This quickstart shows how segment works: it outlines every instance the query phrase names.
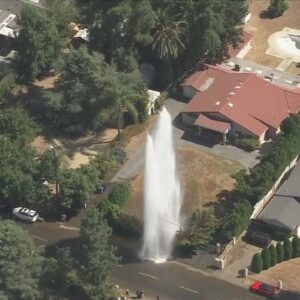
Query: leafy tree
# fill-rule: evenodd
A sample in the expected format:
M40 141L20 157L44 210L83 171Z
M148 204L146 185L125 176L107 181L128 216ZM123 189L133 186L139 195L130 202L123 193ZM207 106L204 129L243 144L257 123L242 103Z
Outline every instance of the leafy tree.
M293 258L299 257L300 255L300 240L298 236L294 236L292 241L293 253Z
M82 219L81 228L82 251L81 254L81 267L78 273L78 276L83 288L90 299L97 300L103 300L108 298L108 278L111 272L116 268L118 260L115 254L115 249L107 242L111 234L111 230L106 223L101 212L95 208L87 208L86 216Z
M19 73L21 78L32 82L38 75L50 68L51 65L57 57L61 47L60 37L57 31L57 29L51 18L48 17L45 12L37 9L29 4L22 7L22 8L18 22L20 29L19 34L16 39L17 60L16 60Z
M153 34L153 39L152 46L153 50L157 53L158 57L163 60L170 60L178 57L180 51L185 48L183 41L184 28L186 23L178 18L180 16L171 16L169 11L166 9L163 10L159 9L156 13L155 21L155 25L152 30Z
M270 267L270 249L267 247L266 247L262 250L261 255L263 262L263 269L266 270Z
M12 93L12 92L16 86L16 75L10 70L7 71L0 75L0 104L6 103L7 102L8 98Z
M39 286L39 278L41 271L41 266L42 258L38 249L34 244L28 233L22 230L21 228L10 221L0 221L0 281L1 299L38 299L40 294L38 284Z
M256 255L255 253L252 259L251 266L251 271L256 273L260 273L262 271L263 267L263 261L262 257L260 253L256 253Z
M206 246L210 242L212 238L212 234L217 226L217 220L214 214L213 209L209 208L205 208L201 209L197 209L193 211L189 224L187 232L191 244L195 245L195 247L201 247Z
M292 243L289 238L285 238L284 243L283 241L284 253L284 259L287 260L291 259L293 255L293 250Z
M151 43L152 39L150 31L154 23L154 14L148 0L135 1L131 0L126 0L121 2L101 3L91 3L90 8L93 12L90 18L89 31L90 29L90 43L92 48L100 50L109 62L113 58L120 57L120 53L127 53L127 57L131 57L131 60L138 58L137 48L142 47ZM123 63L122 71L127 68Z
M44 294L44 298L49 298L49 296L57 296L68 297L68 289L71 283L71 278L70 273L72 268L73 260L70 252L70 248L56 248L56 259L51 257L43 260L40 286Z
M270 250L270 265L271 267L277 264L277 253L276 248L272 243L269 248Z
M63 209L67 210L72 209L72 210L76 209L80 209L83 205L89 198L91 194L95 191L97 185L97 181L99 180L97 176L98 172L92 173L97 175L95 179L93 176L89 176L89 172L95 170L91 169L87 170L84 166L82 170L78 169L68 169L62 170L59 176L60 196L60 204Z
M288 8L288 2L285 0L270 0L270 3L268 9L269 16L273 18L281 16Z
M1 204L9 208L11 208L16 205L28 205L36 202L37 183L34 177L36 173L37 162L33 159L37 156L35 152L30 146L24 145L20 146L19 140L9 140L6 136L0 135L0 193Z
M72 22L74 22L77 16L77 12L74 3L74 1L70 0L47 0L46 7L47 5L47 14L53 19L59 33L62 38L66 38L66 37L68 33L68 25Z
M129 185L124 183L117 183L109 194L108 199L111 203L118 205L119 207L123 207L128 199L130 195L131 191L131 189Z
M97 130L106 123L110 121L112 116L115 116L119 124L124 113L131 113L134 121L138 118L142 121L145 117L145 111L148 104L148 96L147 91L139 76L136 72L132 73L121 73L116 71L115 68L107 64L102 56L94 52L90 54L86 47L82 47L77 50L72 50L61 59L59 65L61 73L61 80L58 84L55 92L46 93L46 105L45 109L49 120L54 126L59 127L65 131L71 133L81 133L87 130Z
M277 254L277 259L278 263L282 262L284 259L285 253L284 255L284 250L283 246L281 242L278 242L276 246Z
M2 113L0 116L0 132L4 133L6 137L14 141L18 141L21 145L25 145L32 141L36 136L38 132L38 126L32 120L29 116L26 111L25 111L20 107L15 107L4 111Z

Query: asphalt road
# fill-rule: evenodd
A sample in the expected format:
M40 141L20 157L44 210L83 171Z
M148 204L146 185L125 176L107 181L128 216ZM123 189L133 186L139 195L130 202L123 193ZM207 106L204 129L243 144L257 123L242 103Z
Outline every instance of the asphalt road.
M146 296L150 299L155 299L158 295L160 300L180 300L187 299L192 300L196 299L211 300L239 300L262 299L260 296L250 294L247 290L216 278L204 275L200 272L192 271L182 266L171 262L163 264L158 264L143 262L139 262L119 266L117 270L112 274L111 278L113 282L123 288L127 288L133 292L137 289L143 289Z

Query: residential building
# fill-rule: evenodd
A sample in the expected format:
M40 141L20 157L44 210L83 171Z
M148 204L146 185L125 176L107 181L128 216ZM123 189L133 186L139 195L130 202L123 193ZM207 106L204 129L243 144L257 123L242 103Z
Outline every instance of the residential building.
M251 73L236 72L231 70L225 69L220 66L205 65L203 70L196 72L190 76L181 84L183 95L190 100L182 113L182 119L185 125L190 126L195 130L198 135L212 134L218 137L221 141L226 142L228 135L240 134L255 138L262 142L276 136L280 130L280 124L291 114L300 112L300 88L290 89L276 85L259 77L255 74Z

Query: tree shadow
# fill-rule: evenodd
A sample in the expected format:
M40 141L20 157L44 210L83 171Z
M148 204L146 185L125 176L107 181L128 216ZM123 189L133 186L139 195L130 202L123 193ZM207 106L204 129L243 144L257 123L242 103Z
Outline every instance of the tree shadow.
M269 14L268 10L263 10L259 13L259 17L262 19L273 19L273 17Z

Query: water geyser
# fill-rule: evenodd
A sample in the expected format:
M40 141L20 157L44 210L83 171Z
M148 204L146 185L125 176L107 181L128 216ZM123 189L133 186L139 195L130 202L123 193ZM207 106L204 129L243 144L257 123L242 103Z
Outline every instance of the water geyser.
M160 263L166 261L170 256L172 251L174 239L176 234L180 227L181 192L179 179L176 172L176 161L172 130L172 122L171 117L167 110L163 108L160 114L152 136L147 135L146 153L144 183L144 226L143 245L141 253L141 258Z

